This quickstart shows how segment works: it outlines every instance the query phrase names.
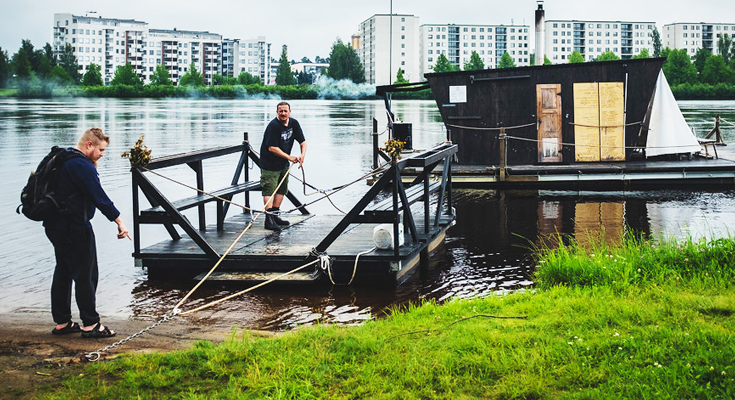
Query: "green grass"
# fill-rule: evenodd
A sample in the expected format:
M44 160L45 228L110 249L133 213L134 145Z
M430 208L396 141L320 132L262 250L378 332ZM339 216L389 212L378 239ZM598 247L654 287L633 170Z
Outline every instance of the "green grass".
M619 398L642 399L735 398L735 290L733 286L732 241L647 243L628 239L616 247L599 241L587 250L575 245L539 251L541 284L539 290L470 300L458 300L439 305L430 302L393 311L390 316L355 327L319 325L285 333L275 338L257 338L246 333L235 333L219 346L204 341L185 351L123 357L90 365L83 376L70 377L63 386L39 394L39 398L86 399L146 398L197 399L326 399L480 399L596 399ZM525 317L520 319L499 319L490 316Z

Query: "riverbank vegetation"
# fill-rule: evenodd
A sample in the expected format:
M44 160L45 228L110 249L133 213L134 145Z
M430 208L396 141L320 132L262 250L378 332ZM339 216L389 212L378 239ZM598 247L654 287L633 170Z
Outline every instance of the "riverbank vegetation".
M23 40L20 49L11 57L0 47L0 90L11 87L16 92L1 92L2 96L14 96L26 98L44 98L64 96L115 97L127 98L134 97L256 98L269 97L288 99L375 99L375 86L365 84L365 72L354 49L338 40L333 44L329 59L324 59L330 66L321 70L321 75L305 71L293 72L290 67L296 61L288 61L286 50L282 51L274 85L266 85L261 79L244 72L237 76L215 74L207 81L193 63L178 71L183 74L175 85L166 66L158 65L146 85L130 64L119 66L108 84L103 82L100 66L93 63L81 69L70 43L57 56L48 42L42 49L35 49L30 40ZM728 33L718 36L716 56L708 49L700 49L693 55L682 49L662 49L658 31L654 28L652 57L666 57L663 69L675 97L680 100L691 99L714 100L735 99L735 48ZM468 62L455 66L442 54L438 56L433 72L488 69L476 51L472 51ZM432 92L428 89L420 92L393 94L394 99L433 99ZM496 68L512 68L517 67L511 56L505 52ZM572 63L588 61L576 50L563 58ZM607 51L592 61L603 61L620 59L613 52ZM395 83L402 83L404 71L398 68ZM633 58L647 58L651 56L646 48ZM327 77L342 84L336 85L330 82L325 90L322 84L328 81Z
M732 398L735 394L735 242L732 238L712 240L649 240L639 237L625 237L620 245L593 238L583 243L561 238L559 247L538 249L537 289L470 300L453 300L441 305L431 302L392 309L386 316L355 327L319 325L288 332L273 338L260 338L235 331L223 344L200 342L190 350L161 354L126 356L90 365L82 376L69 377L62 388L45 388L39 398L378 398L412 399L497 398L509 399L546 398L592 399L601 398L673 399L684 398Z

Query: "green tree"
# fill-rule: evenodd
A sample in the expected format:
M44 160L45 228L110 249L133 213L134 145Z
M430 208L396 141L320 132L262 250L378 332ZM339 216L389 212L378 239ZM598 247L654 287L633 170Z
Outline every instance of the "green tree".
M365 82L365 76L364 69L355 50L349 45L345 44L338 38L333 44L329 58L329 66L326 75L336 80L348 79L355 83L361 83Z
M48 43L47 42L43 49L44 53L44 55L49 59L52 68L58 64L54 55L52 46Z
M65 85L71 85L76 83L74 80L61 65L57 65L53 67L48 77L53 81Z
M394 82L394 84L399 84L408 83L408 80L405 79L403 74L403 70L402 68L398 68L396 75L396 79Z
M242 71L237 78L239 83L243 85L246 85L257 84L261 83L260 78L253 75L248 72L244 71Z
M474 70L481 70L485 69L485 67L484 63L477 52L476 51L472 51L471 55L470 60L469 62L464 64L464 69L465 71Z
M193 61L189 66L189 70L180 78L179 82L179 86L204 86L204 78L200 72L196 68L196 67Z
M706 48L699 48L695 54L693 58L695 58L693 62L697 70L700 75L704 69L707 59L712 56L712 52Z
M73 51L73 47L70 43L66 43L63 51L59 58L58 64L67 72L67 74L75 83L80 81L79 65Z
M513 59L512 58L509 54L509 53L505 52L501 58L500 62L498 66L499 69L506 68L512 68L516 67L516 66Z
M303 56L300 62L303 63L311 63L311 61L308 57L304 56L304 58Z
M31 64L26 51L21 48L18 52L13 55L12 62L14 74L19 78L23 79L30 78L32 70L31 68Z
M614 52L610 51L605 51L595 60L598 61L611 61L620 60L620 59Z
M0 88L6 87L8 79L11 75L11 68L7 52L0 47Z
M451 64L447 58L444 54L440 54L437 58L437 60L433 68L433 72L451 72L457 70L457 68Z
M654 25L652 35L653 57L659 57L663 56L661 53L661 40L660 35L656 27Z
M546 65L550 65L552 64L551 62L545 54L544 56L544 63L542 64Z
M635 59L641 59L650 58L650 55L647 48L642 48L639 54L636 55L631 58Z
M116 70L113 78L110 84L113 86L123 85L134 86L142 86L142 82L140 78L135 72L131 64L127 63L124 65L118 66Z
M728 33L724 33L719 35L717 45L719 55L722 55L726 64L730 61L732 42L732 37Z
M217 86L224 85L226 82L226 77L218 73L215 73L212 78L212 81L213 85Z
M296 78L297 80L297 84L312 84L314 80L314 74L303 70L298 73Z
M296 85L296 80L291 70L291 65L287 57L287 51L285 47L283 47L280 58L275 81L277 85L281 86L292 85Z
M91 86L102 86L103 82L101 74L101 67L95 63L91 63L88 68L86 72L82 77L81 84L86 87Z
M707 59L700 77L701 82L713 85L720 83L735 83L735 77L732 69L727 64L724 57L721 55L713 55Z
M571 53L570 54L568 58L568 63L581 63L585 62L584 56L578 51L576 50Z
M157 86L155 85L164 86L173 86L173 83L170 78L169 72L163 63L156 66L154 73L150 76L150 85Z
M42 54L40 58L40 62L37 71L36 71L38 76L44 78L48 77L53 67L51 60L44 54Z
M688 83L693 84L697 82L697 72L696 67L692 64L686 49L676 50L678 49L671 49L667 51L667 59L663 65L662 69L670 85L675 86L684 83Z
M34 50L34 47L30 40L24 39L18 52L23 52L25 53L31 67L31 71L38 71L39 66L41 61L41 56L43 55L43 51L38 51Z

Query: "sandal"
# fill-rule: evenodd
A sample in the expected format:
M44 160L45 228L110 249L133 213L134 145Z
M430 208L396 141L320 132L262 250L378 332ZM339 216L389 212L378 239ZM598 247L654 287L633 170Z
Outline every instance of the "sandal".
M60 329L54 328L51 333L54 335L63 335L67 334L78 333L82 331L81 328L78 323L71 321L69 321L66 326Z
M115 336L116 332L110 330L109 327L103 326L98 321L95 325L93 329L88 331L82 330L81 336L84 338L107 338Z

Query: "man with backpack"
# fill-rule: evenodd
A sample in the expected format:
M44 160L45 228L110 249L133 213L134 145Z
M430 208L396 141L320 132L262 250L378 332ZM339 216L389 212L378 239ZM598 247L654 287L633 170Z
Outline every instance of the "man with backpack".
M54 248L56 262L51 291L52 316L57 325L53 330L52 334L68 334L81 332L81 336L87 338L113 337L116 333L100 323L100 317L96 310L96 292L98 277L98 267L94 233L90 222L97 208L110 220L117 224L118 238L130 238L129 232L120 216L119 212L102 188L96 168L98 160L103 156L110 139L100 128L91 128L84 133L75 147L63 151L76 153L68 154L55 179L54 188L56 196L64 201L64 209L43 220L45 231ZM83 327L72 321L71 304L72 282L75 288L75 296Z

